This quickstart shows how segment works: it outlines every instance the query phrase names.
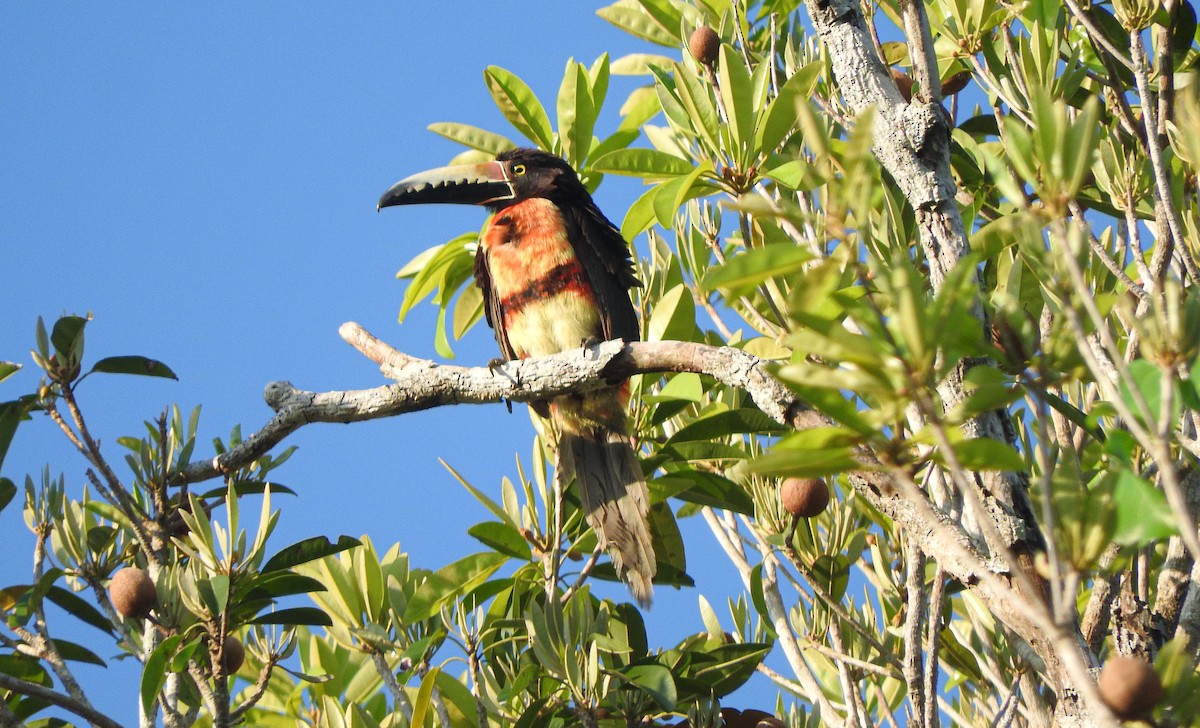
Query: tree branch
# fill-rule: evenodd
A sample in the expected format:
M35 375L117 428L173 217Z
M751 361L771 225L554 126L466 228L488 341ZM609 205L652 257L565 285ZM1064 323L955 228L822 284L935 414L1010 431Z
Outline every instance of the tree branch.
M445 405L495 403L503 400L525 402L600 389L638 373L691 372L709 375L721 383L745 390L763 411L778 422L800 429L829 424L769 373L766 362L736 348L679 342L608 342L539 359L509 362L495 368L450 366L410 357L389 347L353 323L342 325L341 336L377 363L394 384L372 389L316 393L299 390L286 382L268 383L263 396L276 414L262 429L211 461L195 462L172 476L172 485L208 480L234 471L259 458L300 427L315 422L347 423L388 417Z
M0 672L0 687L21 694L41 700L64 709L87 720L100 728L122 728L120 724L88 705L82 703L68 696L37 684L25 681L7 674Z

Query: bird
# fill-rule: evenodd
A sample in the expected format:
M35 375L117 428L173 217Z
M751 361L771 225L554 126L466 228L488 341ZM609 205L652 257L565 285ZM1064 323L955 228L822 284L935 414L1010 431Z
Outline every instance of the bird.
M607 340L638 341L639 324L629 291L641 285L634 272L630 248L615 225L599 209L574 169L560 157L538 149L517 148L499 153L492 162L435 168L406 177L385 191L377 208L424 203L471 204L485 206L491 213L480 234L474 262L474 281L481 291L485 316L507 361L541 357ZM641 607L650 607L657 566L649 523L649 493L640 463L631 441L626 411L630 387L627 381L583 394L570 394L529 403L537 414L552 421L557 435L557 476L563 489L576 482L585 518L609 555L617 573Z

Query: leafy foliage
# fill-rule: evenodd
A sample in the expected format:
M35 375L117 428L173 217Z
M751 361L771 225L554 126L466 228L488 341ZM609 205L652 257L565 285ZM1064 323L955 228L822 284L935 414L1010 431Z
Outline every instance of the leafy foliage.
M268 477L291 453L256 456L200 496L180 487L194 454L197 414L167 413L121 441L128 475L119 478L84 427L73 392L92 373L175 377L166 365L144 356L108 357L84 369L86 316L36 325L34 362L46 375L38 391L0 404L0 465L17 427L31 416L54 416L99 473L86 488L67 488L63 478L26 479L25 519L40 541L32 580L0 589L0 609L12 634L0 656L0 675L47 688L66 661L104 662L87 647L43 638L45 600L111 637L145 665L139 696L148 721L160 710L169 723L280 725L617 725L685 718L691 726L736 722L726 698L759 669L781 687L776 713L788 724L1033 724L1051 715L1068 725L1108 720L1088 674L1054 664L1062 635L1083 668L1120 653L1152 660L1166 690L1152 717L1162 725L1195 724L1200 625L1192 605L1197 541L1200 226L1196 14L1191 3L1118 2L1086 6L958 0L873 5L875 67L845 71L841 29L825 3L769 2L618 0L597 15L650 45L644 54L567 63L556 98L542 100L511 70L486 68L485 88L516 135L446 121L428 129L465 147L460 163L530 144L565 157L592 191L609 175L640 180L646 187L620 219L622 233L637 244L642 338L737 347L755 355L820 419L803 427L771 419L743 392L689 372L633 378L631 422L649 480L660 582L691 585L678 519L702 517L743 577L746 593L726 604L727 618L700 596L698 633L673 646L652 646L637 608L592 596L589 579L615 579L572 495L553 487L551 436L537 437L531 461L493 487L460 480L486 513L469 532L484 549L433 569L416 567L396 545L380 553L370 539L314 537L266 555L281 486ZM469 232L419 254L397 274L408 281L399 319L428 300L440 313L434 342L442 356L482 318L482 298L470 282L478 236ZM131 564L149 569L159 594L153 620L121 620L104 594L111 574ZM825 477L836 500L815 519L793 518L779 503L779 481L786 476ZM46 707L31 689L0 687L0 700L22 721ZM615 129L602 128L614 76L635 78ZM704 24L721 38L715 62L690 57L686 38ZM246 641L247 662L231 676L222 664L229 635ZM240 504L260 493L262 504L254 537L240 527ZM20 491L0 477L0 509ZM774 650L790 675L762 666ZM244 442L236 428L217 455ZM0 382L17 367L0 361Z

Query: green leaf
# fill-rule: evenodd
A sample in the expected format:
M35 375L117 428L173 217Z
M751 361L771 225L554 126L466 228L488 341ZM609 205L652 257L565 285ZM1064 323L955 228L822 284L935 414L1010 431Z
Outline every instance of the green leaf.
M676 93L682 106L686 111L690 126L712 150L722 149L720 129L722 124L711 91L711 86L702 82L696 75L680 62L674 65L674 77L676 84Z
M750 575L750 589L751 601L759 615L761 622L767 633L773 639L777 638L766 602L762 576L763 566L760 562L754 566Z
M656 185L646 190L629 208L621 225L621 234L624 239L631 241L638 235L652 226L656 222L655 206L657 193L662 185Z
M486 153L493 156L518 146L506 137L471 125L451 122L438 122L429 125L427 129L432 132L463 145Z
M97 655L86 648L73 642L57 639L53 639L52 641L60 656L67 660L86 663L96 665L102 667L107 667L107 663Z
M0 382L2 382L21 369L21 365L13 362L0 360Z
M616 673L630 684L635 686L654 700L663 711L675 711L677 696L677 691L674 679L669 669L659 664L641 664L630 666Z
M720 79L719 89L728 119L728 128L730 133L734 154L742 160L751 158L758 150L749 148L755 139L755 127L756 115L754 105L754 95L750 75L737 51L723 43L720 48L718 75Z
M789 434L779 441L772 450L757 457L750 464L751 471L766 475L810 477L827 476L851 470L861 470L864 466L855 458L854 449L858 438L845 429L838 427L818 427Z
M732 692L742 685L753 675L756 668L770 651L772 645L756 643L735 643L719 646L707 651L703 661L697 660L698 667L693 674L694 678L710 688L712 696L720 698Z
M83 622L112 635L114 628L112 623L94 606L74 593L60 586L55 585L50 587L46 595L47 599L65 611Z
M166 365L159 361L142 356L130 355L104 358L95 363L91 370L92 372L127 374L174 379L178 380L176 374Z
M530 545L517 529L508 523L490 521L476 524L468 529L468 534L500 553L521 560L529 561L530 557Z
M647 398L653 401L679 401L700 403L703 398L703 383L699 375L691 372L684 372L673 375L658 393Z
M685 159L659 150L640 148L625 148L611 151L591 163L591 168L604 173L635 176L653 179L680 176L692 172L693 164Z
M663 584L673 573L686 577L686 557L683 539L674 515L666 503L652 504L649 510L648 518L654 545L654 554L659 568L656 581Z
M485 80L495 103L508 120L524 135L544 150L552 151L554 147L552 128L544 107L526 83L514 74L500 67L492 65L485 70Z
M1020 471L1026 468L1024 458L1014 449L1006 443L987 437L977 437L953 444L953 451L962 466L973 471Z
M12 501L18 490L15 484L9 479L5 477L0 477L0 512Z
M651 66L666 68L672 64L673 59L660 54L638 53L630 53L613 61L611 65L611 71L613 75L628 76L649 75Z
M810 570L814 581L820 586L836 601L840 601L845 594L849 579L850 564L847 558L841 554L831 555L822 553L814 562Z
M678 48L679 40L675 33L665 29L649 15L633 0L621 0L611 5L596 10L597 15L629 34L647 41L674 49Z
M755 145L763 152L770 153L784 141L796 125L797 114L795 108L797 104L808 104L815 93L824 63L818 59L797 70L781 87L775 99L770 102L758 129L758 138Z
M762 175L775 181L781 185L793 190L804 191L810 190L818 186L822 181L819 170L811 163L803 159L789 161L775 167L761 171Z
M359 546L361 542L357 539L344 535L339 537L337 543L331 543L327 537L322 536L306 539L289 546L274 555L261 569L261 573L287 569Z
M197 586L206 605L214 616L224 614L229 605L230 578L228 574L218 573L208 578L199 580Z
M470 591L484 582L510 558L502 553L486 552L468 556L440 569L419 586L406 607L404 619L407 623L420 622L436 614L443 604Z
M465 478L444 461L439 459L439 461L452 475L465 488L482 504L490 511L504 522L515 527L516 523L509 515L504 508L468 482Z
M165 638L146 660L144 665L141 679L140 692L143 713L149 715L156 699L166 682L168 664L185 637L181 633Z
M325 591L326 587L323 583L312 577L285 570L277 570L258 574L254 579L252 586L243 599L264 599L271 600L285 596Z
M758 433L774 433L787 432L792 430L776 422L760 410L747 408L731 410L723 410L704 415L692 421L677 431L667 441L673 443L696 440L714 440L735 434Z
M561 84L557 101L557 109L559 137L563 157L576 168L580 167L590 148L597 109L593 107L590 79L586 70L581 64L569 61Z
M1172 510L1163 493L1149 482L1130 471L1122 469L1117 475L1113 493L1113 500L1117 513L1117 519L1114 540L1121 545L1142 547L1159 540L1178 534Z
M671 288L657 303L653 310L647 327L649 341L661 341L670 340L689 341L693 339L696 331L695 316L695 306L690 288L682 283Z
M170 660L169 667L169 672L183 672L187 671L189 662L193 656L202 644L201 638L197 636L180 648Z
M269 489L273 495L281 494L298 495L294 490L280 483L263 480L237 480L231 484L234 492L237 496L254 495L261 495ZM197 496L201 500L228 495L229 486L222 486L204 492Z
M424 726L425 716L431 706L433 689L436 685L435 681L440 672L440 668L434 667L423 677L415 699L413 702L411 726Z
M294 626L298 625L309 626L332 626L332 621L329 615L320 609L312 607L295 607L267 612L252 619L248 624L273 624Z
M452 334L456 340L461 340L465 333L483 318L484 308L482 293L476 285L469 285L464 287L456 302L452 322Z
M718 474L690 469L665 474L649 482L652 501L657 502L669 497L676 497L687 502L729 510L747 515L754 515L754 503L746 489L735 482Z
M55 322L51 333L50 340L60 358L67 357L78 362L82 355L83 345L83 331L88 319L77 316L70 315L62 317Z
M1143 359L1138 359L1128 364L1134 385L1149 409L1149 421L1142 424L1155 432L1158 428L1157 423L1161 420L1162 412L1161 384L1164 376L1171 376L1152 363ZM1127 407L1139 418L1145 415L1129 382L1122 378L1120 382L1121 396ZM1178 414L1172 411L1172 420L1177 419ZM1177 405L1173 397L1173 403Z
M3 463L17 428L23 420L28 419L28 414L34 405L33 397L25 397L17 400L0 403L0 466ZM0 510L6 501L0 497ZM5 492L0 488L0 496Z
M799 272L812 256L808 251L797 246L779 244L753 249L727 259L724 264L710 268L703 278L701 285L704 290L721 289L729 291L733 295L745 292L770 278L778 276L786 276Z

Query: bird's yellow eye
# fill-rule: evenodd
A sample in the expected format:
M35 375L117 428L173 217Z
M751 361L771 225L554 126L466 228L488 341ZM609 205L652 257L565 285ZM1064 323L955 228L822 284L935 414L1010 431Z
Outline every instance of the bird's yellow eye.
M519 176L526 174L526 166L523 164L516 164L512 166L512 171L514 175Z

